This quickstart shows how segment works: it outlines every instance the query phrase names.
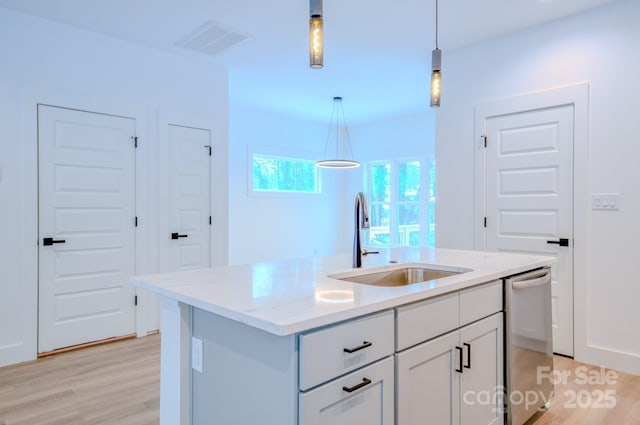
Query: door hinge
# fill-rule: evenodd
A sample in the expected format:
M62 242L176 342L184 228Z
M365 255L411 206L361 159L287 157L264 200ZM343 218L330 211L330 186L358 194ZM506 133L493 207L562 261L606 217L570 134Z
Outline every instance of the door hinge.
M484 226L486 229L487 225L487 217L484 217Z
M209 216L209 225L212 225L212 216Z
M208 148L208 152L209 156L212 156L212 146L208 145L203 146L206 148Z
M138 297L136 294L134 297L134 306L137 306L138 304Z
M138 217L136 216L134 221L135 227L138 227Z
M482 138L484 143L484 147L487 148L488 140L488 139L486 135L484 135L480 137Z
M132 136L131 138L134 142L134 148L138 148L138 137L136 136Z

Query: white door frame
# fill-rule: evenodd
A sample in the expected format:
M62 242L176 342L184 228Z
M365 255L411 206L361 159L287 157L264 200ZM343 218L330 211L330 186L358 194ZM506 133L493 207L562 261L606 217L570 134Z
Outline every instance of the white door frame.
M147 132L148 107L137 103L87 95L70 91L29 85L23 87L22 96L23 130L23 173L24 191L23 204L24 236L22 248L22 272L24 280L26 298L24 302L26 308L22 310L22 317L16 319L23 323L25 337L20 348L22 360L33 359L37 357L38 323L38 270L34 265L38 265L38 104L88 111L136 119L136 134L140 141L136 156L136 215L141 218L140 223L149 215L149 175L147 171L155 165L150 161L154 144L148 143ZM148 226L140 225L136 230L136 273L149 273L153 268L152 259L149 253L148 233L153 230ZM143 324L138 318L143 314L139 308L136 312L136 333L140 336L146 335L148 329L144 329Z
M574 144L573 197L574 301L574 356L577 361L588 357L587 322L587 284L590 266L587 257L589 247L588 228L590 206L589 197L589 159L588 114L589 86L587 82L579 84L520 95L514 97L490 101L476 105L475 112L474 143L474 218L474 249L484 250L486 245L486 231L481 220L486 214L485 196L486 178L486 162L484 145L485 119L492 117L566 105L574 105Z

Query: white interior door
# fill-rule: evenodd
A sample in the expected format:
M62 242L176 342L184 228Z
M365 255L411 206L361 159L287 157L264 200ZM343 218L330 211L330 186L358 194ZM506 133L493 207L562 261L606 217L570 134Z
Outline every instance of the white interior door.
M126 118L55 107L38 105L39 184L39 317L38 352L46 352L60 348L133 333L135 329L134 288L128 284L128 276L135 274L135 149L131 138L135 133L135 120Z
M211 151L210 130L173 125L168 125L169 154L169 196L170 234L166 236L170 238L172 270L181 270L210 267L210 165Z
M486 249L492 251L539 254L555 257L552 269L553 343L555 352L573 357L573 148L574 136L573 105L555 107L486 118L485 122L487 139L486 160Z

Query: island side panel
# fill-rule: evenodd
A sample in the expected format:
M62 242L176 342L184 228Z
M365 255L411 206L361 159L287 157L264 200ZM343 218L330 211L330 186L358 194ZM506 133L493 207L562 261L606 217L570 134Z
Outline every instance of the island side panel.
M160 395L160 425L190 425L191 404L190 393L190 340L191 336L190 319L190 306L173 299L158 295L162 307L161 316L161 372Z
M284 425L295 425L297 421L297 412L298 350L295 335L285 336L277 336L193 307L193 336L203 341L203 352L202 373L192 369L192 409L193 424L222 425L271 424Z

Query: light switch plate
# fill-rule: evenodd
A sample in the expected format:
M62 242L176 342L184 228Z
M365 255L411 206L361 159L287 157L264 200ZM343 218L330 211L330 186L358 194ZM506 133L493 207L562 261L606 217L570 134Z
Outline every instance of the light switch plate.
M201 373L203 372L203 342L200 338L192 337L191 351L192 357L192 369L193 369Z
M592 196L592 210L618 210L620 201L620 193L593 193Z

